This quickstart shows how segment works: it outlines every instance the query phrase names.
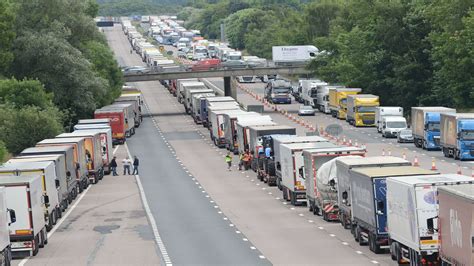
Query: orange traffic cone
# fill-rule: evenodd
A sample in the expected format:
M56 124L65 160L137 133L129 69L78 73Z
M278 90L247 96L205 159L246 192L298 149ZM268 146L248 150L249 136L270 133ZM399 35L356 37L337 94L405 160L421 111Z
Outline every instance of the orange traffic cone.
M406 154L407 153L403 152L402 157L405 161L407 159Z
M352 146L352 139L349 139L349 141L348 146Z
M457 170L457 174L462 175L462 170L460 165L458 165Z
M419 165L418 156L415 156L413 164L413 166L417 166L418 168Z
M354 145L355 147L359 147L358 142L359 141L355 140L355 144Z
M382 152L382 156L385 156L385 149L383 149Z
M346 145L347 143L346 144L346 140L345 136L343 136L342 143L342 145Z
M388 156L389 156L393 155L391 153L391 149L388 149Z
M435 159L432 159L432 163L431 170L438 170L436 166Z

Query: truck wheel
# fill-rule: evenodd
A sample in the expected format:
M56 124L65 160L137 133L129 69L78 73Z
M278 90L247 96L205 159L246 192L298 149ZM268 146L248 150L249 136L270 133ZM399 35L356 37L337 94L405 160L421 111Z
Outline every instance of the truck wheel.
M284 200L287 200L286 188L284 187L282 187L282 196Z
M44 240L45 239L44 236L45 234L43 230L39 233L39 248L44 248L45 245Z
M38 254L39 250L39 233L36 237L35 235L33 249L33 256L36 256Z
M309 206L309 212L312 212L313 210L313 206L310 201L307 205Z
M291 191L289 191L290 197L290 199L291 205L296 206L297 203L296 198L296 193L295 193Z
M319 207L317 206L316 205L314 201L313 204L313 214L319 216Z
M391 259L394 261L398 260L397 259L396 249L395 247L397 242L393 241L391 241L390 246L390 251Z

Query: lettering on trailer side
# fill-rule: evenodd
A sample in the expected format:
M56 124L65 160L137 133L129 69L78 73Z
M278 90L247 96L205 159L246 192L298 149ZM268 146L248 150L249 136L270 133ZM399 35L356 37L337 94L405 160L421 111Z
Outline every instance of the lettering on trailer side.
M462 248L462 229L461 222L458 218L457 210L451 209L450 210L450 216L449 214L450 220L450 227L451 245L454 247Z

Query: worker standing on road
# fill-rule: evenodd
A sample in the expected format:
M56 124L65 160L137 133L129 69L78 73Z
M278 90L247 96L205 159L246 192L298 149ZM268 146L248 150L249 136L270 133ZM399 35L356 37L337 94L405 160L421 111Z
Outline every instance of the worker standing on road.
M244 165L244 159L245 153L240 153L239 158L239 171L242 170L242 166Z
M122 161L123 165L123 174L124 176L127 172L129 176L130 174L130 167L132 163L128 156Z
M228 153L227 154L225 158L225 161L228 165L228 171L231 171L232 161L232 156L230 152Z
M133 173L131 174L135 175L138 175L139 159L138 160L137 156L134 156L133 167Z
M117 171L116 173L117 166L116 157L114 156L110 163L110 165L113 176L118 176Z
M250 166L250 162L252 157L248 150L246 150L243 157L243 161L244 169L247 170L248 170Z

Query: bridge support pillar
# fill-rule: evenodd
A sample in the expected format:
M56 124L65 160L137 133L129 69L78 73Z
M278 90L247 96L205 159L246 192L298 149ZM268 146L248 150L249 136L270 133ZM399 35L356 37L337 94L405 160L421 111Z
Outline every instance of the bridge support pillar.
M232 77L228 76L230 77L224 77L224 92L225 96L230 96L236 100L237 100L237 95L236 88L232 79Z

